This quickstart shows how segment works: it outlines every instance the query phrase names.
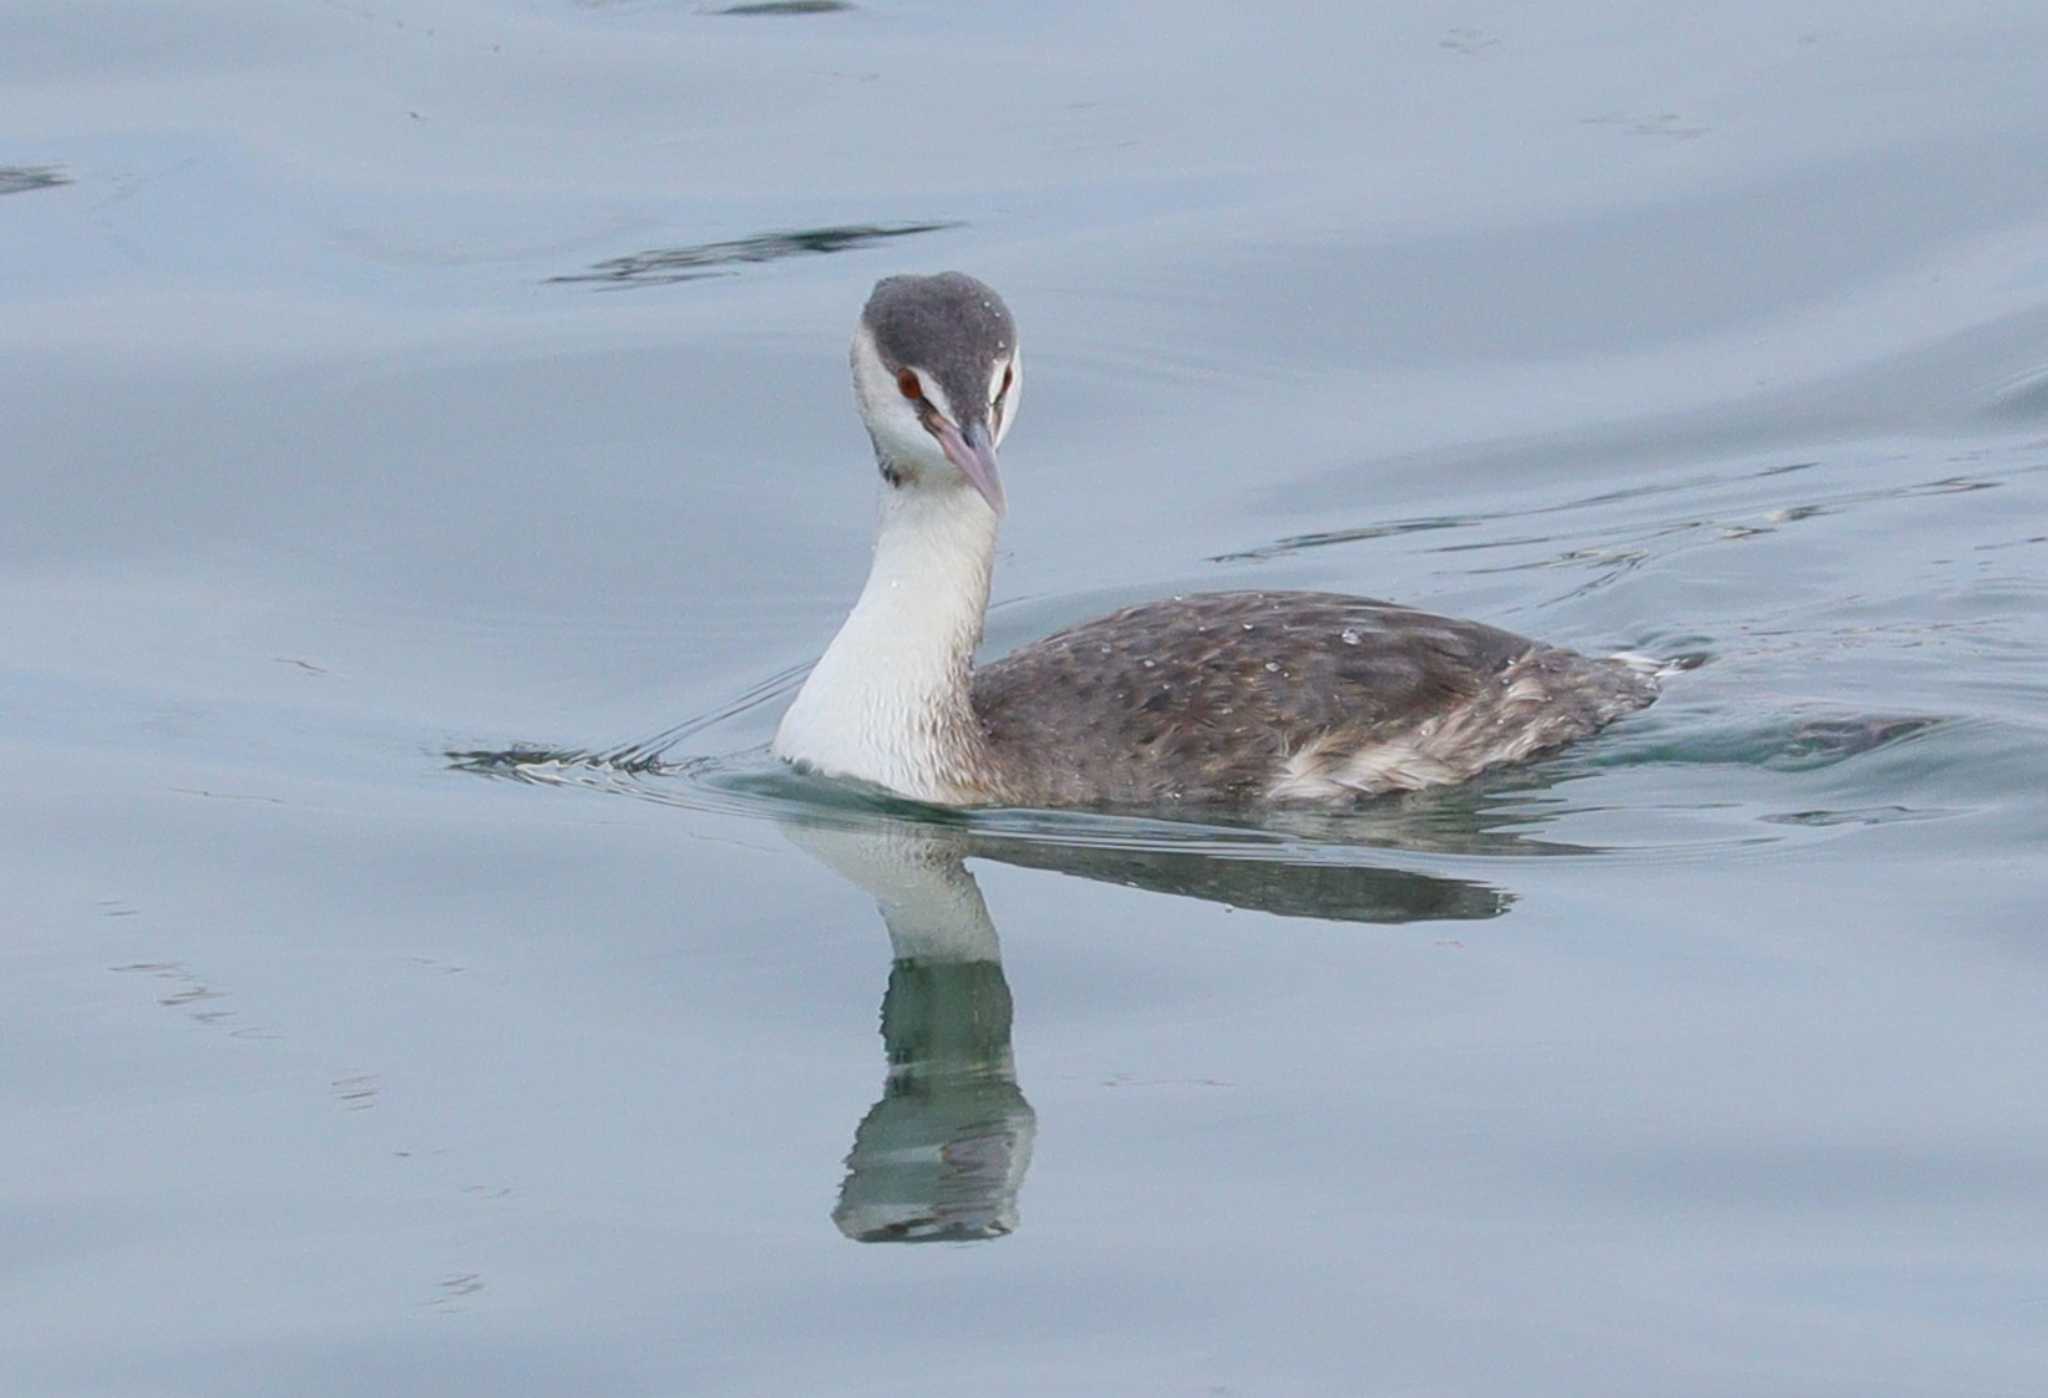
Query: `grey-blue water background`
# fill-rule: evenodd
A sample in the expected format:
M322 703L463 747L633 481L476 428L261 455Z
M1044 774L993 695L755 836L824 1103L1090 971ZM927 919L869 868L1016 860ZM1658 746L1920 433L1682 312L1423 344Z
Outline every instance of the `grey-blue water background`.
M2030 1395L2048 1391L2048 747L2048 7L2008 3L1292 5L738 6L521 0L133 5L14 0L0 19L0 747L6 1053L0 1073L0 1367L17 1395L861 1394ZM876 276L972 269L1010 298L1028 354L991 648L1130 599L1205 587L1312 586L1394 597L1576 645L1701 659L1649 714L1562 758L1455 795L1263 830L1014 816L947 826L843 803L775 776L756 749L863 576L874 478L845 384L845 338ZM606 750L683 724L663 770L451 765L447 751Z

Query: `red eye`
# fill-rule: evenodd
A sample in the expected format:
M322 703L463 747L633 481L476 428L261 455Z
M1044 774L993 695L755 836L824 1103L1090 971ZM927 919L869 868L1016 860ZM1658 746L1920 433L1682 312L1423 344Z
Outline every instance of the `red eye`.
M1010 390L1013 380L1013 369L1006 365L1001 387L998 394L999 398Z
M924 393L918 377L914 371L906 369L898 373L897 380L899 390L905 398L914 401L923 401Z

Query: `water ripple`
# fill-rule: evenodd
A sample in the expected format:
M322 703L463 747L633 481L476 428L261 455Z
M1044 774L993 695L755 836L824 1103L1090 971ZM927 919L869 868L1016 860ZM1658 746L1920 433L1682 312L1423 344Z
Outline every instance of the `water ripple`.
M735 240L647 250L602 260L584 272L547 277L549 284L595 284L608 289L664 285L734 274L723 269L738 264L760 263L796 256L830 254L863 247L882 241L958 227L958 222L937 221L881 225L842 225L803 230L769 232Z

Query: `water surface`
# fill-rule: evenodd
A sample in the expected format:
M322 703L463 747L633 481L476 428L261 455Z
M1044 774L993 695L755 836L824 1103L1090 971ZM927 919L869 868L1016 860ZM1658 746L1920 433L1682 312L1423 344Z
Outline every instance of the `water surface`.
M2020 0L1907 16L1835 0L1654 15L1594 3L1395 12L1214 6L668 5L647 0L203 1L111 18L32 0L0 24L0 447L0 822L8 909L0 1350L20 1394L910 1393L2023 1395L2048 1375L2048 1110L2041 1104L2048 858L2048 114L2038 76L2048 17ZM1118 604L1191 588L1307 586L1387 596L1582 647L1686 659L1658 706L1554 760L1332 820L928 813L779 774L760 747L861 580L874 482L845 381L845 337L875 277L953 265L1002 288L1030 348L990 652Z

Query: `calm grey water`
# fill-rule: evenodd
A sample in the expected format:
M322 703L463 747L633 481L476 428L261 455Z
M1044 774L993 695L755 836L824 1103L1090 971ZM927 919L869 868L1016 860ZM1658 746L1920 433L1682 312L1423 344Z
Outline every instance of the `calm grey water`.
M0 1388L31 1395L801 1394L2036 1395L2048 1381L2048 116L2039 3L1373 6L698 7L645 0L202 0L151 8L14 0L0 19L0 863L6 1052L0 1060ZM1029 354L991 649L1124 601L1201 587L1310 586L1385 595L1576 645L1694 659L1656 708L1571 753L1469 789L1269 825L1008 813L943 822L782 777L760 753L795 674L823 646L863 575L873 477L845 381L844 340L875 277L968 268L1010 298Z

